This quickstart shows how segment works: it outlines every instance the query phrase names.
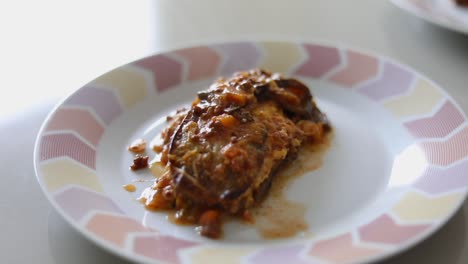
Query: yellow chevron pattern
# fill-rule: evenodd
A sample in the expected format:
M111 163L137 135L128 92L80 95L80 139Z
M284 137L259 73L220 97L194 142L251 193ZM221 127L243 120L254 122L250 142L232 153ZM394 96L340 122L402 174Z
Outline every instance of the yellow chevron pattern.
M81 165L76 162L68 158L64 158L59 160L55 160L41 165L41 171L43 176L43 180L46 185L48 190L51 192L61 188L67 185L77 185L85 187L93 190L97 192L103 192L103 189L101 185L98 177L94 171Z
M134 105L145 97L147 93L147 87L151 84L148 84L143 73L131 69L127 67L121 67L99 77L93 81L93 84L113 88L117 90L118 94L122 101L124 107L126 108L130 107Z
M401 225L401 230L410 230L409 226L414 226L414 222L424 222L423 226L435 226L448 216L465 197L465 192L454 189L449 193L433 197L419 191L408 191L386 214L391 215L391 221L384 222L383 227L392 226L396 231ZM368 248L362 236L355 238L349 233L330 240L321 240L309 232L305 235L310 241L298 246L290 254L302 261L302 252L309 251L309 255L315 258L339 263L351 260L365 260L367 257L377 255L388 250ZM154 73L147 68L139 70L130 65L121 67L99 77L90 84L98 86L97 90L114 91L118 95L121 106L118 110L130 108L145 98L153 89ZM43 182L50 194L68 185L77 185L103 194L103 188L95 171L63 155L41 163L38 168ZM158 257L165 257L166 253L173 254L168 259L176 261L188 260L192 263L241 263L254 253L260 251L263 247L253 245L225 246L215 246L209 243L201 244L183 241L179 243L186 246L164 249ZM382 102L382 106L399 118L428 116L447 96L438 88L422 77L416 77L415 85L408 93ZM263 52L259 67L275 72L289 74L308 57L301 44L282 42L256 42L257 48ZM91 218L85 227L96 235L96 239L122 246L131 232L148 232L146 228L127 216L103 215ZM101 207L115 213L120 213L111 196L92 193L97 201L104 196ZM356 81L356 74L351 71L352 78L345 79L349 83L341 82L343 86L353 86L349 84ZM191 65L184 56L181 61L177 60L174 64L181 64L181 68ZM374 226L353 230L363 235L367 229L373 231ZM214 69L220 68L218 61L214 60ZM169 241L178 240L170 236L163 237ZM336 255L336 249L340 249L342 254ZM173 84L173 79L169 79L166 84ZM375 233L366 233L372 239ZM265 254L267 259L275 254ZM143 252L133 249L135 254ZM276 253L277 248L273 248L272 253ZM81 217L82 211L75 214ZM93 158L91 168L95 167ZM399 220L396 225L393 220ZM110 95L114 99L113 91ZM219 52L213 49L213 53ZM71 201L77 201L74 197Z
M241 263L243 257L249 254L254 252L257 248L253 246L248 247L212 247L202 248L198 250L193 251L190 255L191 263L194 264L217 263L230 264L234 264Z
M436 197L429 197L417 192L409 192L393 207L393 211L397 217L398 216L400 220L407 221L432 221L444 218L449 212L453 210L460 201L464 197L464 193L453 193Z
M303 59L303 55L300 48L297 44L282 42L263 42L258 46L262 47L265 53L262 62L259 67L273 72L277 72L286 73L290 71L292 67L300 63ZM281 54L287 54L287 56L281 56ZM282 58L278 58L279 55Z
M443 94L435 87L426 80L424 79L419 79L416 84L416 85L410 94L393 99L388 101L384 103L384 107L386 108L396 116L399 117L403 117L421 115L427 114L431 112L437 103L443 99Z

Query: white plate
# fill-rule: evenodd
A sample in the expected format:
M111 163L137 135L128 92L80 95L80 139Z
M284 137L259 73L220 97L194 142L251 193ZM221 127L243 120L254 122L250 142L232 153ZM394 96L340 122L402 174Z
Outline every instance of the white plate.
M49 200L71 225L97 244L128 259L144 262L220 263L226 261L253 263L309 263L359 263L378 260L402 251L423 240L443 225L461 205L467 193L468 179L465 172L468 168L468 129L465 116L455 102L437 85L413 70L387 58L343 47L313 43L263 42L238 42L195 47L152 56L117 68L90 82L67 98L54 109L45 122L38 136L34 158L37 178ZM229 76L233 72L257 67L275 71L298 78L309 85L320 107L331 119L335 135L321 167L295 180L287 190L288 198L304 205L307 209L305 214L310 230L289 239L263 240L251 226L228 223L223 240L214 241L197 236L192 228L173 225L166 218L164 213L147 212L135 199L139 194L124 191L122 186L136 179L151 179L150 173L132 173L128 168L133 156L125 149L133 139L142 137L148 140L163 128L165 115L192 99L198 90L203 89L218 76ZM136 184L139 192L150 183L145 182Z
M457 6L453 0L389 0L394 4L404 10L425 20L443 27L463 33L468 33L468 7L463 7Z

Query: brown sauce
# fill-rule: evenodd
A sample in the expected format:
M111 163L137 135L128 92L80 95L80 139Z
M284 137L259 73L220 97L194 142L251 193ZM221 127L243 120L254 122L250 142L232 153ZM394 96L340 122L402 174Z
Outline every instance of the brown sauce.
M189 226L190 225L194 225L194 223L189 221L185 220L184 219L177 216L178 212L174 210L171 210L168 214L167 218L171 223L179 225L185 225Z
M154 182L154 179L135 179L131 181L135 183L139 182L137 183L150 182Z
M252 210L253 217L255 221L254 226L262 237L266 239L271 239L286 238L294 236L302 232L306 232L309 228L305 218L306 207L302 204L298 202L292 201L287 198L287 190L292 181L302 176L306 173L320 168L323 162L323 157L330 145L332 133L329 133L325 138L324 142L320 144L302 147L296 160L292 161L279 171L265 200L256 208Z
M135 192L136 190L136 186L132 184L127 184L122 186L126 191L131 192Z
M292 237L302 232L307 236L309 227L305 218L306 206L298 202L292 201L287 198L287 190L290 184L296 179L307 173L315 170L321 167L323 163L323 158L330 145L334 132L330 132L322 143L302 147L298 154L297 158L282 168L277 174L273 182L270 190L265 200L257 207L247 211L248 215L242 217L244 224L253 225L260 235L265 239L274 239ZM194 225L194 222L185 220L177 216L178 211L174 210L167 210L167 218L171 223L179 225ZM150 166L150 170L155 178L160 177L164 169L160 162L152 162ZM140 196L139 200L143 205L152 194L149 189ZM145 206L147 210L158 211L150 207Z
M206 89L198 92L189 109L178 111L169 125L160 134L160 144L155 140L151 141L152 149L157 154L153 161L148 163L148 156L137 155L131 168L133 170L148 168L156 178L154 184L143 191L139 199L148 210L176 210L171 221L181 225L180 220L187 221L196 225L202 236L217 239L222 235L223 221L226 217L240 219L246 222L254 222L262 236L266 238L279 238L292 236L309 228L305 219L306 206L288 199L285 190L289 187L291 180L322 165L323 152L320 147L315 147L298 152L301 147L311 144L325 146L324 137L329 134L331 128L326 115L318 108L308 87L298 80L260 69L253 69L233 74L229 79L220 78ZM144 152L147 142L141 139L132 143L129 150L135 153ZM280 166L286 166L278 176L276 172ZM293 164L289 166L282 165L286 161ZM293 157L299 156L298 160L293 161Z
M459 6L464 7L468 7L468 0L455 0L455 3Z

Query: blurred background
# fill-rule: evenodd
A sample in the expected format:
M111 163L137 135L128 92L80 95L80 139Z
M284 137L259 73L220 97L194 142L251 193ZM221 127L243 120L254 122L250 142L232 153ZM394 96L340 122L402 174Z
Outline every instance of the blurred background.
M434 25L396 7L388 1L363 0L347 1L292 0L288 1L244 0L221 0L87 1L44 1L3 1L0 5L0 145L4 148L0 157L0 168L5 179L0 186L0 228L2 235L0 239L0 257L4 263L115 263L128 263L100 249L77 233L51 208L38 186L31 161L35 138L44 118L60 100L94 78L118 66L154 53L197 44L246 39L322 41L363 49L394 58L414 68L441 85L460 105L468 114L468 35ZM466 201L461 210L436 234L414 248L382 263L468 263L468 206Z

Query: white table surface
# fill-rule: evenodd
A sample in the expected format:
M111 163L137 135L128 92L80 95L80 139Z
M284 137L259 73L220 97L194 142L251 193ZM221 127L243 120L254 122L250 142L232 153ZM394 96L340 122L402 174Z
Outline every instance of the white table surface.
M400 10L386 1L367 0L351 1L319 1L315 0L293 1L231 1L173 0L151 1L73 1L40 1L0 3L0 148L0 169L3 180L0 189L0 263L129 263L94 245L70 227L50 205L40 189L35 177L32 160L35 137L46 116L60 99L98 75L129 61L160 51L196 44L227 40L265 39L324 40L331 43L339 43L372 51L394 58L418 70L438 83L459 102L464 111L468 114L468 35L462 35L431 25ZM409 250L381 263L440 263L457 264L468 263L468 201L462 207L450 221L431 237Z

